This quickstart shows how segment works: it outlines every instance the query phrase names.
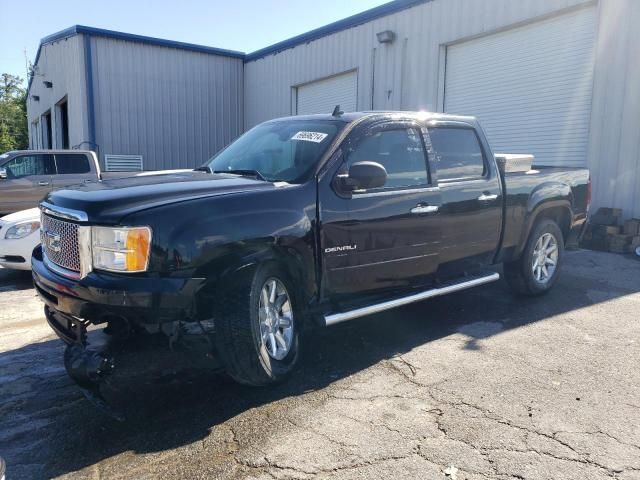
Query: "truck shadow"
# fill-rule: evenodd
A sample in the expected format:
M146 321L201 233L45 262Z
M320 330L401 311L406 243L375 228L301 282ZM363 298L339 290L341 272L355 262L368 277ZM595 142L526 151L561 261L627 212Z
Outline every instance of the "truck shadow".
M30 271L26 271L7 269L0 267L0 292L15 291L23 290L33 288L32 276Z
M483 349L483 339L567 312L587 307L640 291L639 283L609 281L616 276L615 268L603 266L606 260L591 253L578 252L571 261L580 265L566 269L555 289L543 298L516 298L509 293L502 282L412 305L323 330L314 331L306 343L306 350L297 373L288 383L268 388L256 389L240 386L220 375L196 374L166 377L164 381L148 384L135 382L122 390L123 398L129 405L127 422L119 423L102 414L86 401L64 373L62 366L62 343L57 340L47 341L0 354L0 451L7 460L10 478L49 478L73 472L126 452L142 453L161 452L203 441L217 428L243 412L321 389L381 362L403 354L423 344L454 334L462 335L462 348ZM640 269L635 262L630 262L636 276ZM603 267L609 271L608 276L601 275Z

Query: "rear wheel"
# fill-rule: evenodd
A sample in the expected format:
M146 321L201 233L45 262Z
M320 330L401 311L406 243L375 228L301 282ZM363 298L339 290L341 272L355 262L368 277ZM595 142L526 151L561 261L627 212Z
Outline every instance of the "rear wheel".
M299 348L299 334L300 320L297 314L297 301L292 284L287 274L275 264L264 264L257 269L250 283L235 288L217 306L214 316L216 327L216 345L222 361L228 374L237 381L244 384L259 386L280 382L287 378L292 371L297 361Z
M553 220L543 219L535 225L530 235L524 250L520 258L512 262L504 263L504 273L508 284L515 292L526 295L533 296L544 294L552 288L557 279L564 254L564 242L562 233L559 227Z

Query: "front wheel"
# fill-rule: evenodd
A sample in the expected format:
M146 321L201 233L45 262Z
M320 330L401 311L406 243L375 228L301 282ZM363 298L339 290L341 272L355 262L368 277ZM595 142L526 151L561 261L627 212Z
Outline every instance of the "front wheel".
M524 250L520 258L512 262L505 263L504 268L505 278L511 289L520 294L531 296L536 296L548 292L556 282L564 254L564 244L562 232L559 227L553 220L543 219L535 225L528 239Z
M265 264L258 267L251 281L238 287L228 294L217 307L214 316L216 327L216 346L227 373L238 382L255 386L261 386L282 381L287 378L294 368L298 358L300 319L297 313L298 303L292 283L286 273L275 264Z

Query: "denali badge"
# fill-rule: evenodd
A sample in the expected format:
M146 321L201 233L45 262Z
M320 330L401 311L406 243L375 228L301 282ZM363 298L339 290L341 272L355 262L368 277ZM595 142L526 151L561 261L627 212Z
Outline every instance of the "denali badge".
M49 249L57 253L61 251L61 239L60 235L47 231L45 234L47 239L47 244Z
M350 245L340 246L325 248L324 252L327 253L340 252L344 251L355 250L357 249L357 245L353 244L355 245Z

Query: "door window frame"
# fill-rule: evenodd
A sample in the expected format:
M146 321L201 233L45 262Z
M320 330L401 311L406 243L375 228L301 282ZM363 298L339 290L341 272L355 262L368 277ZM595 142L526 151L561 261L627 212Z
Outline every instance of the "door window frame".
M428 141L428 145L427 154L429 158L429 163L433 165L433 169L438 177L438 185L446 186L447 184L473 182L489 180L493 177L493 170L488 159L484 143L478 134L477 130L473 125L462 122L454 122L447 121L443 122L431 122L422 128L423 141ZM483 164L483 174L479 176L471 176L450 178L440 179L439 172L435 158L437 152L432 143L429 129L443 128L466 130L471 130L474 134L481 151Z
M10 177L12 178L7 177L8 180L15 180L35 176L51 176L56 174L57 170L57 166L54 155L49 153L23 153L25 154L20 154L13 157L4 163L2 167L6 169L9 164L15 160L26 157L42 157L51 156L53 161L52 165L54 169L54 173L32 174ZM45 160L43 158L43 166L46 168Z
M381 196L399 193L405 193L421 191L428 191L437 189L437 179L431 167L428 153L423 131L424 126L414 121L400 121L386 120L384 121L370 125L362 126L351 132L342 147L342 159L341 164L334 176L334 185L338 185L337 180L339 176L348 172L347 167L349 154L366 138L383 131L406 130L414 130L417 134L421 144L427 183L395 187L387 187L385 186L367 190L344 191L338 187L335 188L336 193L342 197L353 198L364 198L374 196Z

